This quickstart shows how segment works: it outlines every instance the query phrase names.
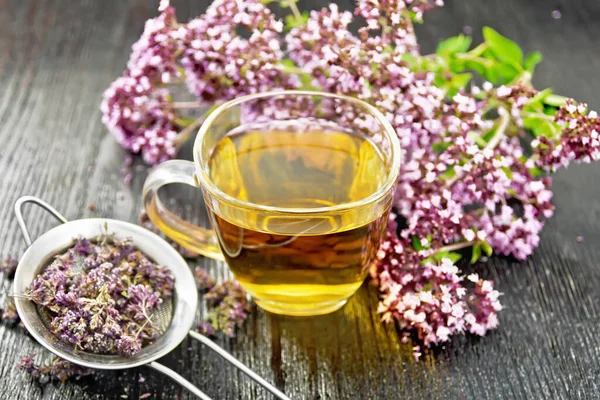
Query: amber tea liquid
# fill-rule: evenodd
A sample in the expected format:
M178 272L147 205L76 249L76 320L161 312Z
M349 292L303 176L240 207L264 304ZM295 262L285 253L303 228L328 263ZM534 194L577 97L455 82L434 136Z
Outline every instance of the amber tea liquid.
M245 290L250 293L262 308L278 313L301 315L312 315L326 313L338 308L350 297L363 282L369 266L374 259L389 214L389 203L377 208L358 207L342 212L317 212L319 208L339 205L362 200L377 191L388 176L386 165L377 147L364 137L328 124L308 121L282 121L242 126L232 131L218 143L209 160L210 178L219 189L235 198L249 203L287 209L303 209L314 213L263 213L250 208L209 207L212 221L228 265Z

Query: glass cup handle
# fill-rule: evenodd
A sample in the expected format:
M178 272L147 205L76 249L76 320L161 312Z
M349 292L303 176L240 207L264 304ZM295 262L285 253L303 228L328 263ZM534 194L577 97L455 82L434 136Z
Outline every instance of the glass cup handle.
M225 260L219 247L217 238L213 230L194 225L180 218L170 211L159 199L158 190L163 186L174 183L183 183L197 188L194 178L194 165L191 161L179 160L170 160L159 165L152 170L146 179L143 189L143 197L145 209L150 219L156 227L171 239L187 249L202 255L219 260Z

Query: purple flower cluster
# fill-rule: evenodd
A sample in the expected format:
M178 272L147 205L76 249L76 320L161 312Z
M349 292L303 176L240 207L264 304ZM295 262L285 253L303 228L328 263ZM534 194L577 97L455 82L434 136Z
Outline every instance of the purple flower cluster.
M459 333L468 332L483 336L487 330L496 328L498 324L497 313L501 308L498 298L499 294L493 287L493 283L479 278L476 274L469 275L467 281L471 284L466 286L464 278L451 260L443 258L438 262L430 262L425 259L430 252L424 251L418 252L412 249L408 241L398 238L389 231L387 237L377 255L377 262L372 268L372 274L384 296L378 307L384 321L391 322L396 319L402 329L409 331L414 330L425 345L437 344L449 340L450 336Z
M283 53L280 46L282 23L276 19L270 10L259 1L217 0L211 5L204 15L185 24L176 23L173 6L161 5L161 15L147 21L142 36L132 47L132 53L123 75L112 83L105 92L101 106L103 122L124 148L133 153L140 153L147 164L154 165L174 157L190 132L181 129L190 124L176 114L177 105L172 102L168 86L185 80L191 93L205 105L231 99L241 95L259 92L275 88L290 89L298 86L298 78L285 74L280 63ZM244 29L251 33L247 40L237 32Z
M0 271L4 273L8 278L12 278L14 275L16 271L19 262L18 258L10 256L7 256L0 264Z
M155 88L148 77L144 76L138 77L124 76L119 78L106 90L101 107L103 114L103 121L114 135L116 139L125 149L135 153L141 153L144 161L150 164L157 164L175 156L178 146L177 142L179 126L175 115L170 107L169 92L163 88Z
M202 291L212 289L216 285L216 281L209 274L205 269L197 265L194 269L194 275L197 288Z
M198 331L206 335L214 335L218 329L228 336L233 337L237 327L240 327L247 318L251 307L246 294L241 287L238 282L229 280L224 281L218 285L205 269L197 266L194 271L197 285L200 290L206 291L203 297L207 302L208 312L204 320L198 326Z
M226 100L239 96L277 88L290 89L297 86L296 80L284 73L279 63L283 56L280 34L283 27L282 22L276 19L271 11L259 1L216 0L211 4L204 15L187 23L180 30L183 50L181 61L189 91L202 101L211 102ZM250 31L250 37L246 39L237 33L243 29Z
M380 309L387 321L394 319L405 329L415 329L426 345L445 341L452 333L469 332L480 335L497 326L498 296L491 283L472 276L465 280L449 260L456 259L455 250L473 247L473 261L484 251L524 259L539 245L539 233L553 213L551 179L545 174L573 162L589 162L600 158L600 119L595 112L587 113L586 105L567 100L553 117L545 113L558 104L556 99L544 104L548 91L538 92L530 86L531 71L525 70L505 85L486 82L467 91L464 84L451 90L445 85L453 76L448 62L439 70L431 66L444 57L420 55L412 23L428 8L443 5L441 0L358 0L354 14L365 21L356 34L349 28L359 23L349 11L340 11L336 4L311 12L306 21L298 14L284 36L281 23L261 1L216 0L200 18L183 25L175 22L173 9L163 2L160 16L149 21L124 74L106 91L103 106L104 120L126 149L141 153L150 165L172 157L186 136L185 121L177 116L178 103L171 102L167 84L182 81L201 104L224 101L241 95L279 88L312 88L362 99L379 109L389 121L401 141L403 160L394 204L398 217L406 222L399 230L393 221L370 274L382 293ZM210 290L206 296L213 310L200 329L208 333L218 328L230 333L249 310L243 292L231 282L219 289L202 271L196 271L199 287ZM258 101L242 111L242 121L249 122L262 118L291 119L308 116L314 108L310 101L300 106L288 98ZM342 117L339 122L369 134L371 121L351 108L343 108L332 101L329 109ZM525 126L535 134L531 151L524 151ZM462 55L472 59L493 44L487 42ZM467 39L459 37L450 42L457 48ZM284 59L281 42L285 41L288 59Z
M465 93L456 94L449 103L444 92L433 84L433 73L411 71L401 57L413 47L414 34L411 38L391 38L385 31L397 31L399 11L407 7L395 1L385 5L360 2L356 13L365 17L373 14L373 20L367 19L368 29L382 29L380 35L356 37L346 29L352 20L350 13L340 13L335 5L317 12L313 11L306 26L293 29L287 38L290 57L324 89L361 98L375 105L386 114L401 140L406 157L401 171L396 202L400 215L406 218L409 227L401 232L403 238L416 237L433 249L463 240L470 243L489 239L498 252L513 255L521 259L528 255L537 244L543 219L551 215L549 180L537 178L523 165L522 150L518 142L518 132L509 134L507 125L510 115L516 114L534 93L519 86L498 88L496 95L505 107L497 110L503 114L496 125L484 115L488 103ZM526 214L521 217L509 207L501 208L510 197L528 201ZM496 127L496 136L482 143L482 136ZM387 19L385 26L380 26L380 21ZM327 30L332 25L336 31Z
M15 303L13 297L8 297L6 300L5 306L2 310L1 319L4 322L11 324L15 323L19 320L19 316L17 312Z
M73 377L79 378L85 376L93 374L95 370L80 366L54 356L41 363L36 362L35 359L37 358L35 354L30 354L22 357L19 363L19 368L29 374L34 378L42 380L48 380L57 379L64 383L68 378Z
M60 255L39 275L35 278L25 294L32 302L44 307L51 317L50 329L53 334L82 350L102 354L134 355L155 339L158 333L151 315L163 301L173 295L174 280L170 270L151 261L128 240L116 240L107 234L94 241L79 238L71 249Z
M593 111L586 115L587 105L583 103L575 104L570 98L564 106L560 107L555 116L554 121L561 127L561 133L559 139L545 136L541 136L532 141L537 166L547 171L553 171L559 168L568 166L571 161L588 162L600 160L600 117Z
M173 7L166 7L158 17L147 21L141 38L134 45L127 69L120 78L114 81L104 93L101 108L103 114L102 121L125 149L133 153L141 153L146 163L153 165L174 157L181 143L178 133L182 126L172 109L169 90L163 86L179 76L175 58L181 53L181 44L177 39L177 28Z
M543 137L533 143L538 155L528 159L519 141L523 133L521 111L538 92L521 83L495 88L487 82L482 89L474 87L471 93L460 92L448 100L445 91L434 84L434 72L413 71L403 59L406 53L419 54L415 36L405 12L410 5L401 1L359 1L355 14L365 17L367 26L360 29L357 37L347 29L353 18L349 12L340 12L336 6L312 12L306 25L292 29L286 39L292 60L322 89L360 98L374 105L383 112L398 134L405 154L395 204L406 225L397 238L395 229L391 229L381 248L379 261L372 271L372 277L379 285L382 295L380 307L386 321L395 317L403 328L415 327L426 344L447 340L449 334L466 331L481 334L497 325L496 312L500 307L490 282L476 281L474 290L467 296L462 285L463 280L446 258L441 265L424 259L445 251L473 246L524 260L537 245L544 220L552 216L550 178L539 176L535 167L566 164L570 159L589 160L598 158L598 141L595 129L596 115L584 117L585 107L568 103L557 113L556 122L568 128L567 135L554 140ZM445 318L439 302L423 304L414 299L430 296L431 286L463 310L458 317ZM493 109L500 115L495 120L487 115ZM432 4L421 2L418 7L427 7ZM354 126L363 126L362 121L354 121ZM491 97L496 100L492 105L486 99ZM415 241L422 249L414 251Z
M206 317L207 321L217 330L221 331L226 335L230 337L234 337L235 329L242 326L248 315L251 310L251 306L246 294L237 281L226 280L210 289L203 297L208 302L209 311Z

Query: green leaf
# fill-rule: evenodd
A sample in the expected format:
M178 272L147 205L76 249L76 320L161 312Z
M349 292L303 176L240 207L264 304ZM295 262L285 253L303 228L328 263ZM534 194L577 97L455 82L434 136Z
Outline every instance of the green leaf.
M520 75L520 71L511 64L509 63L503 63L499 64L496 64L493 68L495 71L496 76L496 80L491 82L497 85L506 84L511 82Z
M537 51L535 51L529 54L528 54L523 63L523 68L527 71L533 74L536 66L538 64L542 61L543 58L541 53Z
M446 181L455 177L456 176L456 172L454 168L450 168L448 169L440 175L441 178L445 181Z
M482 74L483 77L488 81L494 84L495 85L497 85L499 81L498 72L496 66L492 66L494 67L486 68Z
M299 19L294 15L292 14L285 16L284 21L285 19L285 29L289 31L291 29L304 26L307 22L309 18L309 12L305 11L301 13L301 18Z
M448 61L448 66L451 72L456 73L462 73L467 69L465 61L460 59L454 58L453 58Z
M559 95L551 94L544 99L544 103L551 106L558 107L563 106L566 102L567 98L564 97Z
M484 77L486 76L486 72L489 68L485 65L488 60L465 60L463 66L463 70L471 70L475 72Z
M481 243L481 247L488 257L492 255L493 254L493 250L490 244L486 241L482 241Z
M543 171L539 168L538 167L534 167L529 169L529 172L536 177L540 177L542 175Z
M476 262L480 259L481 255L481 250L482 250L480 241L474 244L474 245L472 248L472 253L471 262L472 264Z
M555 123L546 119L533 116L529 116L523 119L523 123L524 127L532 133L536 137L542 136L553 137L561 132L560 127Z
M554 123L550 121L546 120L542 120L541 122L534 131L534 136L539 137L537 136L542 136L553 137L558 133L560 133L560 127L559 127Z
M469 131L468 134L469 138L471 138L479 147L483 148L487 145L487 141L485 140L478 134L472 131Z
M500 61L512 62L522 66L523 62L523 53L519 46L513 41L505 37L490 27L483 27L483 36L486 43L488 44L489 48Z
M312 84L313 80L313 78L308 74L301 74L300 77L301 84L300 89L303 90L315 90L315 89Z
M448 148L453 143L449 142L437 142L432 145L432 149L437 153L440 154Z
M419 251L426 249L422 246L421 241L418 237L414 236L412 236L412 244L414 249L418 251Z
M455 252L451 252L447 254L446 258L448 258L454 263L458 262L462 257L461 254Z
M445 81L444 83L440 84L441 87L447 89L447 96L452 97L455 95L468 84L472 77L472 73L464 73L462 74L457 74L453 76L449 81Z
M470 73L464 73L460 74L455 74L451 81L453 87L460 88L464 88L472 78L472 74Z
M292 60L288 58L284 58L286 59L281 59L279 62L281 65L289 67L296 67L296 66L293 60Z
M542 102L551 94L552 94L552 89L548 88L539 92L530 99L527 103L526 107L529 111L533 109L537 111L539 109L543 108L543 106Z
M504 172L509 179L512 180L513 178L513 174L510 168L505 166L504 166L500 168L502 169L500 170L504 171Z
M497 126L495 126L483 135L483 140L484 140L486 144L495 136L497 128Z
M413 55L407 52L402 55L401 60L407 64L407 66L411 69L419 65L419 62L417 58Z
M175 123L181 127L185 127L196 121L196 118L186 117L178 117L175 119Z
M460 34L460 35L448 38L440 42L437 46L436 53L442 55L447 55L464 52L468 51L472 41L471 37Z

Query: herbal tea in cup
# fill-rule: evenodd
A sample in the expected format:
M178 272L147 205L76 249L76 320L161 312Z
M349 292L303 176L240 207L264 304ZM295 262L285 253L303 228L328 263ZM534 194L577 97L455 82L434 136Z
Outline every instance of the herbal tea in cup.
M165 234L189 249L213 258L224 259L241 285L263 309L277 313L291 315L314 315L327 313L340 308L362 283L375 256L387 221L400 163L400 150L395 132L380 113L362 101L342 96L316 92L284 91L246 96L221 105L207 119L201 128L194 146L194 163L179 160L163 163L150 174L144 186L144 200L149 217ZM157 191L162 186L175 181L201 187L212 224L212 230L197 227L176 217L158 200Z

